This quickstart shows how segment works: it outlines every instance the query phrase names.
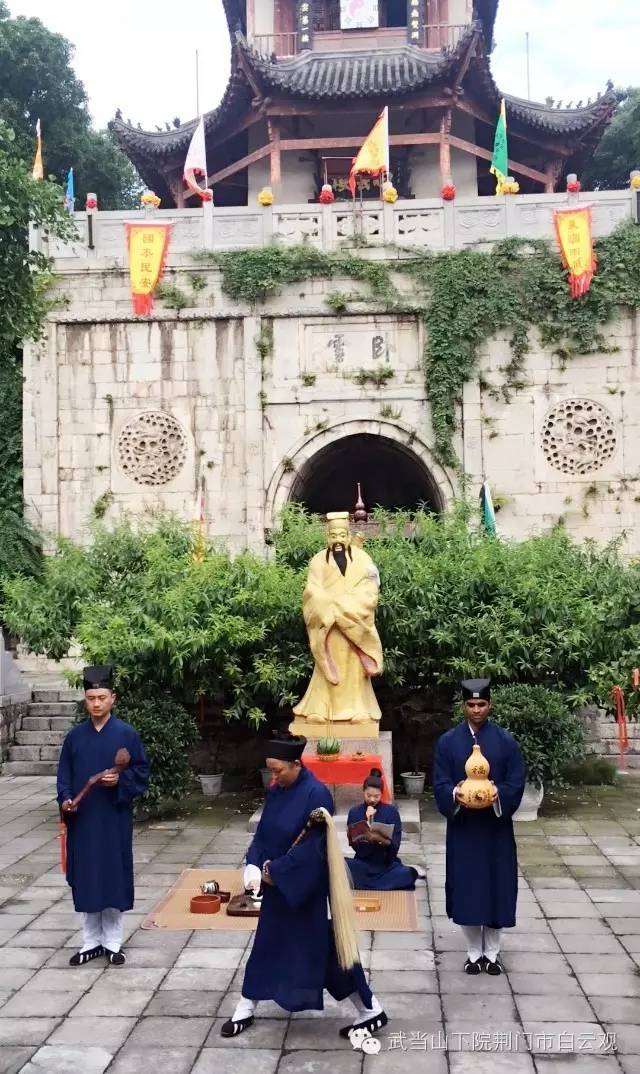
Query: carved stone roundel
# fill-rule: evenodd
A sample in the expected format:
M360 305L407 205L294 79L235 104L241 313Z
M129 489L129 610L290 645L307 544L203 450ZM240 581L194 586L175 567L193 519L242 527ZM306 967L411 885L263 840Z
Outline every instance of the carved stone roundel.
M542 445L547 461L556 469L566 474L584 474L600 469L613 455L616 448L616 438L613 418L603 406L593 400L572 398L565 400L554 407L546 417L542 432Z
M186 437L179 423L171 416L162 412L148 411L127 422L121 430L117 443L117 456L119 464L124 473L136 483L147 486L157 486L166 484L178 474L184 465L186 454Z

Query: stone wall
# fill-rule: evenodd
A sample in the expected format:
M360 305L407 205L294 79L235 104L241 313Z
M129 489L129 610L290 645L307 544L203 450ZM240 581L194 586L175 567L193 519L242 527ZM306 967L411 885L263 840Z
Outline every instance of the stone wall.
M94 512L106 510L106 521L160 507L193 518L199 478L205 476L207 524L210 534L227 539L232 548L261 548L302 468L322 449L354 433L371 433L403 446L433 478L441 507L450 502L458 489L457 476L436 464L422 367L423 325L412 316L396 316L352 300L345 315L335 316L326 301L334 291L355 291L353 280L311 281L285 289L258 309L232 303L222 292L219 271L192 267L172 270L167 277L189 292L195 271L206 284L193 300L198 304L177 313L157 302L155 315L144 323L133 317L125 268L98 269L87 266L66 271L59 284L69 307L50 316L44 342L25 351L25 495L30 518L46 531L86 539ZM640 416L638 381L639 318L621 315L606 331L609 352L574 358L563 368L558 358L534 341L525 369L527 386L508 405L493 393L508 355L508 340L496 337L483 350L480 377L466 385L458 410L459 428L455 446L474 487L487 477L500 504L499 531L516 538L545 529L562 517L574 535L601 541L623 535L627 552L640 552ZM386 364L394 376L383 387L359 386L352 377L358 370L375 371ZM261 359L256 342L261 337L265 354Z
M590 706L582 714L586 725L591 752L595 753L618 766L620 755L619 748L618 729L615 719L605 711ZM627 732L629 744L624 756L625 768L631 771L640 771L640 721L627 721Z
M28 704L31 694L30 688L16 667L13 655L5 649L4 637L0 636L0 763L5 759L18 731L22 725L22 718L27 712Z

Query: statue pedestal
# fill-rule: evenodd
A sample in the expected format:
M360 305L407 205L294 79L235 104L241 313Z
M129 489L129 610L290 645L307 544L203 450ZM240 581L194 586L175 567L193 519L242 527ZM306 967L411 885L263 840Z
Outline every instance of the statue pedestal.
M315 751L315 743L320 739L328 737L339 739L341 743L345 741L345 752L380 752L380 748L374 748L365 751L359 743L366 742L375 747L384 734L391 734L387 732L379 733L379 722L373 720L362 723L352 723L348 721L343 721L330 723L310 723L304 718L296 718L289 726L290 733L294 735L302 735L308 738L309 742L313 742Z
M384 775L393 801L393 778L392 733L389 731L380 733L374 737L361 737L357 738L343 735L340 725L331 724L331 736L341 741L342 751L345 755L360 751L365 754L381 755ZM361 784L327 784L333 796L337 812L341 812L362 801L363 792ZM297 732L305 734L308 739L303 756L303 762L306 755L315 754L318 741L327 735L321 733L316 737L309 737L310 726L306 724L305 729ZM351 726L354 731L368 725L345 725L345 728ZM376 731L379 724L375 725Z

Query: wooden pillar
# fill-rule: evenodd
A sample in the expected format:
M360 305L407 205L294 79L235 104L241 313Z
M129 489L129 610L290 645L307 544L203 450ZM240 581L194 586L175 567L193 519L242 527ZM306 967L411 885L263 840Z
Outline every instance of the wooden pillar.
M276 203L279 199L279 194L281 190L281 134L279 125L272 120L268 120L268 132L270 147L270 185L272 189Z
M560 159L556 159L548 162L545 168L545 173L546 177L545 188L545 193L554 193L555 191L557 182L562 170L564 162Z
M451 170L451 150L449 138L450 137L452 121L452 113L451 109L447 109L443 114L440 125L440 139L439 143L440 157L440 168L441 186L450 185L452 181Z

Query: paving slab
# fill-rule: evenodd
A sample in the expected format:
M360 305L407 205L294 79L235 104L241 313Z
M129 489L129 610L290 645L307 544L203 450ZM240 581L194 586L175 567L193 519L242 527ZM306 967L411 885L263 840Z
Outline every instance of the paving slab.
M0 1074L19 1074L35 1051L34 1047L6 1047L2 1046L0 1049Z
M128 1043L131 1047L144 1046L189 1046L198 1047L202 1045L211 1027L211 1019L205 1016L197 1017L161 1017L149 1016L141 1019L131 1034Z
M239 1074L238 1063L238 1054L232 1049L218 1047L203 1049L190 1074ZM336 1064L319 1053L312 1053L312 1058L315 1057L315 1065L309 1065L305 1053L300 1053L296 1058L299 1065L294 1065L292 1056L285 1056L279 1069L280 1074L334 1074ZM250 1074L275 1074L282 1053L278 1050L256 1049L250 1053ZM361 1057L349 1057L356 1065L348 1063L340 1069L340 1074L358 1074L361 1066ZM324 1060L324 1066L317 1065ZM116 1074L125 1074L125 1072L116 1072ZM137 1070L130 1073L137 1074Z
M113 1057L112 1053L100 1047L80 1047L52 1046L48 1045L39 1049L22 1069L20 1074L72 1074L79 1071L83 1074L103 1074Z
M127 1038L134 1026L136 1021L134 1017L110 1017L89 1016L66 1019L49 1037L47 1043L53 1045L93 1045L104 1049L114 1054Z

